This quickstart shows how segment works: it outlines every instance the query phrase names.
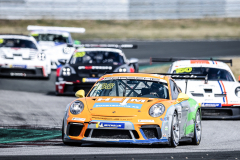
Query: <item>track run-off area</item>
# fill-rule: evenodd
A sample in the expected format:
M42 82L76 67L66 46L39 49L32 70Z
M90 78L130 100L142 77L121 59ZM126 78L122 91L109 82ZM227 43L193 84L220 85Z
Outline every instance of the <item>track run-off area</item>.
M61 128L63 115L67 104L74 100L75 96L55 96L55 71L53 71L50 80L20 79L0 78L0 159L21 157L25 159L31 159L36 158L43 159L49 156L53 159L106 159L154 159L158 158L177 159L205 158L216 159L240 159L240 121L226 120L202 120L203 131L201 144L197 146L190 145L186 143L182 144L176 148L170 148L165 146L127 145L113 145L91 144L85 144L81 146L66 146L61 141ZM131 43L138 44L138 49L132 50L123 50L128 58L138 58L145 61L151 57L207 57L238 56L240 51L240 41L222 40L224 41L146 41L111 42L114 43ZM101 42L105 44L110 42Z

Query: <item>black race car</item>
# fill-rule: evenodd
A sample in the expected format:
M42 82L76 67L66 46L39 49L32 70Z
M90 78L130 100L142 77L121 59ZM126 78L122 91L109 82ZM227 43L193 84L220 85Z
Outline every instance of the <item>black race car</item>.
M125 55L121 49L136 49L138 45L126 44L85 44L81 45L75 45L76 49L68 61L64 60L58 60L63 65L57 69L56 84L56 95L63 94L73 94L80 89L84 89L88 93L94 83L102 76L107 73L116 72L138 72L138 59L132 58L128 60ZM68 48L64 48L65 52L70 51ZM68 45L69 47L72 45Z

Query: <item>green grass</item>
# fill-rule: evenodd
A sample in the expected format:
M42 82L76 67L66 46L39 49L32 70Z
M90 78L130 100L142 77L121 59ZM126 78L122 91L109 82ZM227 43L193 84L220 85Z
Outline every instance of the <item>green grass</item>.
M26 29L28 25L55 26L82 27L86 28L86 34L73 34L73 38L81 40L106 39L117 39L121 40L132 39L146 40L147 39L151 40L162 39L206 39L213 38L217 39L226 38L234 38L232 39L240 38L240 18L208 18L204 19L193 19L171 20L134 20L130 21L126 20L0 20L0 33L17 33L28 34L28 31Z
M35 141L51 139L57 138L61 137L61 131L57 130L46 130L28 129L0 129L0 144L3 143L13 143L18 142L31 141Z

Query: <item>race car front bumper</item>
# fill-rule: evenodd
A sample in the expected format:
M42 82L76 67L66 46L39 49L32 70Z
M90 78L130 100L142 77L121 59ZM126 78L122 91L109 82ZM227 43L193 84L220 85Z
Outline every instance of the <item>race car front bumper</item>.
M226 120L224 119L228 120L235 119L240 119L240 106L231 106L229 107L223 107L219 108L209 107L201 107L202 113L202 118L205 119L219 119Z
M125 122L114 121L116 122L110 121L111 122L105 121L103 122L98 122L89 124L87 123L69 123L65 129L66 133L64 135L64 142L68 142L89 143L105 143L134 144L143 144L147 145L156 144L169 144L170 141L169 138L162 134L162 131L159 125L143 125L139 127L137 127L130 122L124 121ZM102 125L106 125L115 125L113 128L109 127L99 127Z
M90 90L94 84L95 83L86 83L88 84L84 83L74 82L69 82L63 81L61 82L57 82L55 83L56 89L57 94L69 95L73 95L79 90L83 89L85 91L86 95Z
M48 76L48 74L47 74L45 69L44 66L35 66L29 67L25 66L17 68L9 67L0 66L0 76L3 77L20 77L37 78L47 78Z

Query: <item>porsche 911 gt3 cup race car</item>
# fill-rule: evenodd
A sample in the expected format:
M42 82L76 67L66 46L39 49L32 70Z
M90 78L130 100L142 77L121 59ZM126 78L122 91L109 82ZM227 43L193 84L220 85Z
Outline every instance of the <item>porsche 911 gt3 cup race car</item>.
M65 60L59 60L63 65L62 67L57 69L56 86L56 94L73 94L80 89L84 89L89 91L94 83L102 76L106 73L119 72L138 72L138 59L132 58L128 60L125 55L121 49L128 49L137 48L137 45L127 44L118 45L116 44L86 44L82 45L75 45L76 49L69 61L65 65Z
M168 76L153 74L131 73L117 73L105 75L98 80L85 98L85 90L80 90L75 94L79 98L67 105L63 120L62 133L63 144L72 145L75 143L87 143L91 142L100 143L116 143L139 144L166 144L175 147L181 142L187 141L199 146L201 139L202 128L201 123L201 111L200 107L196 101L180 91L174 81Z
M72 38L70 32L75 33L84 33L85 29L84 28L66 27L60 27L40 26L34 26L30 25L26 28L31 31L31 36L33 36L41 47L45 54L51 57L51 68L53 69L57 69L58 64L59 66L58 59L63 59L67 60L71 57L71 53L73 53L75 48L71 48L71 52L64 52L63 50L67 45L67 43L74 43L74 40ZM80 43L79 41L75 41L76 42Z
M32 36L22 35L14 35L6 34L4 35L0 35L0 75L1 77L5 76L20 77L33 77L44 78L48 79L50 77L51 71L51 63L49 58L43 53L41 49L38 45L36 41Z
M236 80L231 70L228 65L223 62L232 63L232 60L209 60L193 59L165 58L152 58L152 62L165 62L174 61L170 67L168 73L187 74L203 74L208 76L208 81L198 80L191 80L186 84L185 80L177 80L176 82L179 87L187 94L191 97L197 100L200 104L202 108L202 114L203 118L212 119L240 119L240 84Z

